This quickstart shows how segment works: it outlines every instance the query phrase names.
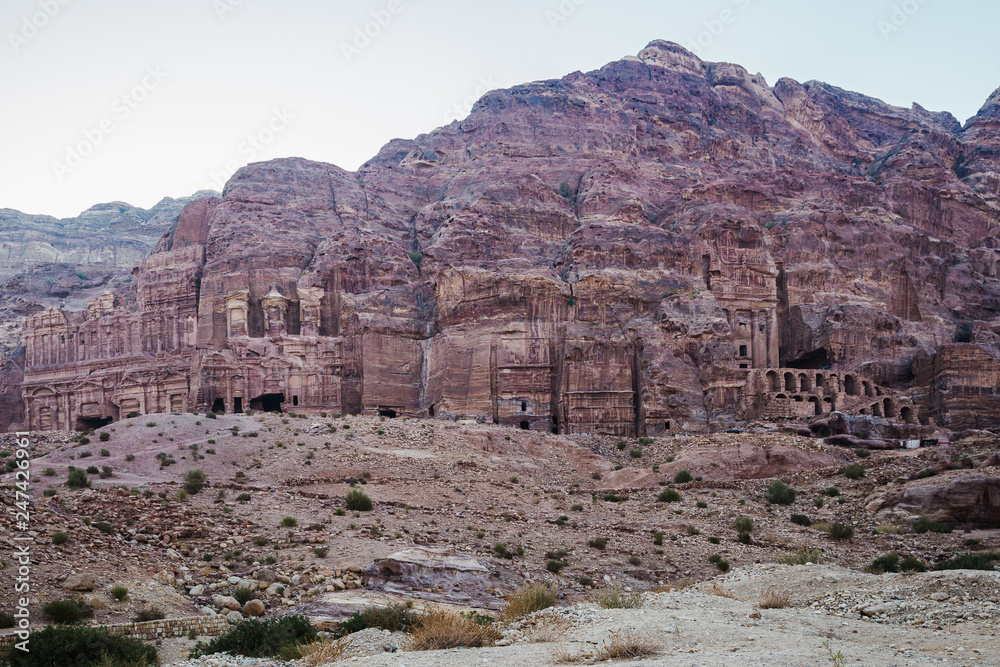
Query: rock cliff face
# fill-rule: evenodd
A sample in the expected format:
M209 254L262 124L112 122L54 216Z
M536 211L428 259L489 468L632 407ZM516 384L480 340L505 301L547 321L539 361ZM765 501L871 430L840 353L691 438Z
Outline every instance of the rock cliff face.
M21 421L24 415L20 384L23 380L24 349L20 346L22 317L54 306L73 311L85 309L88 301L108 290L126 291L134 267L145 259L166 230L170 228L185 205L198 198L217 193L201 192L191 197L178 199L166 198L148 210L117 202L95 205L74 218L57 219L50 216L26 214L12 209L0 209L0 355L0 430Z
M131 291L106 295L78 314L49 309L26 320L25 422L30 428L79 427L137 412L321 406L332 411L471 418L566 433L603 432L629 436L728 429L743 419L813 418L836 410L880 420L960 429L1000 427L1000 242L1000 90L964 128L950 114L899 108L821 83L780 80L773 87L735 64L704 62L674 44L655 41L640 53L593 72L488 93L466 119L412 140L394 140L356 173L299 158L249 165L231 178L222 197L192 202L136 274Z

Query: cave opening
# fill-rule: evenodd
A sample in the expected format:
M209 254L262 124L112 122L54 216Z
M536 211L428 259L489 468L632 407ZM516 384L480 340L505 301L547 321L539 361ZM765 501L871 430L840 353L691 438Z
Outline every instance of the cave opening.
M529 430L530 428L530 422L528 421L521 421L520 424L520 429L523 430Z
M264 394L255 398L251 399L249 404L250 408L256 411L269 412L282 412L281 404L285 401L284 393L278 393L276 394Z
M396 410L385 408L379 408L378 412L379 416L392 419L397 417L398 415Z
M211 412L218 414L225 414L225 406L223 398L216 398L213 402L211 409Z
M432 406L429 406L428 415L430 417L434 417L435 415L435 409L434 405L430 405Z
M825 369L830 368L831 362L828 350L824 347L807 352L785 363L785 367L789 368L808 369Z
M299 402L299 398L297 395L293 395L292 400L293 406L298 406Z
M113 422L113 418L109 417L77 417L76 430L81 431L86 431L91 429L95 430Z
M234 397L233 402L233 410L234 414L239 414L243 413L242 397Z

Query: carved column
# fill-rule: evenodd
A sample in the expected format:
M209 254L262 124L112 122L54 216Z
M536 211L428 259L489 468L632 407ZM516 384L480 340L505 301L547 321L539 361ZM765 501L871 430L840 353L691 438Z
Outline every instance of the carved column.
M261 298L261 302L264 318L265 336L280 336L287 333L287 313L289 300L280 293L276 284L272 283L270 290L265 296Z
M244 337L248 335L248 328L247 319L249 299L250 294L248 290L241 290L230 293L226 298L227 328L227 337Z

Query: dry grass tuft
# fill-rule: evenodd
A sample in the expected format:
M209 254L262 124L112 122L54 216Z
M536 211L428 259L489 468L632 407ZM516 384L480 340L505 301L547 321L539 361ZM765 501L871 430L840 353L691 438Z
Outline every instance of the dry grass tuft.
M663 646L652 636L627 629L612 632L610 637L598 649L595 656L597 661L608 660L622 660L655 655Z
M574 654L566 646L555 646L550 653L550 661L554 664L578 664L592 657L590 654Z
M350 636L335 640L328 637L300 646L299 649L302 656L302 664L311 667L317 667L343 659L350 645Z
M562 619L558 619L547 622L538 624L530 628L524 629L524 636L526 641L530 643L551 643L562 641L565 637L570 627L569 621Z
M779 609L788 607L790 602L789 594L781 593L774 589L767 589L762 592L758 604L759 609Z
M557 598L557 590L551 585L543 583L525 586L505 597L507 604L501 611L500 618L508 622L520 619L534 612L554 606Z
M411 651L436 650L461 647L472 648L492 646L503 634L492 624L482 625L457 613L443 610L429 610L421 617L419 626L414 629L403 645L404 650Z
M593 600L601 607L607 609L634 609L639 608L645 603L645 597L641 592L625 593L620 584L616 584L593 595Z
M702 592L712 595L733 599L739 599L736 595L727 589L717 581L713 581L709 587L705 588Z

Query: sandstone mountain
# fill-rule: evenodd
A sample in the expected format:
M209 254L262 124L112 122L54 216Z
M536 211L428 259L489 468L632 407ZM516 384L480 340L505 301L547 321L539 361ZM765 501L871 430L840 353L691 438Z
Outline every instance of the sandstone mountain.
M489 92L466 119L410 140L394 140L356 172L297 158L250 165L231 178L222 196L190 202L127 287L94 299L83 313L48 309L25 320L24 425L33 429L86 427L134 413L310 407L348 413L470 418L540 430L637 436L730 429L749 419L815 421L815 433L828 436L830 423L849 423L858 437L922 437L937 431L1000 427L1000 241L1000 89L964 127L949 114L900 108L819 82L767 81L733 64L704 62L675 44L656 41L640 52L596 71Z
M125 291L132 276L132 269L146 258L164 232L170 228L185 205L199 198L217 193L205 191L183 199L165 198L148 210L117 202L95 205L74 218L57 219L47 215L33 215L10 209L0 209L0 351L4 357L0 369L0 429L23 418L20 384L23 377L23 351L20 347L20 324L23 317L52 306L74 311L86 309L87 302L109 289Z

